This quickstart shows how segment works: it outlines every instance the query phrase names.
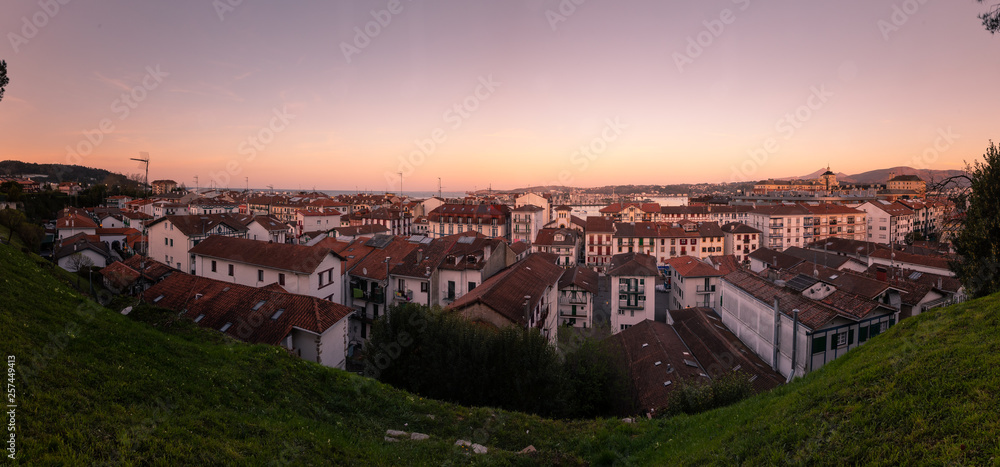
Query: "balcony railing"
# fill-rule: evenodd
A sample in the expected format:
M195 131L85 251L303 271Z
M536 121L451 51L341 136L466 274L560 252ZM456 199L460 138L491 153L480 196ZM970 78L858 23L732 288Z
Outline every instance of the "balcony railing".
M783 228L784 226L783 222L781 223L773 223L769 224L769 227L773 229L774 228Z
M586 313L579 313L581 312L574 313L571 311L561 311L559 314L560 317L571 318L586 318L588 317Z
M696 292L699 293L711 293L716 291L716 285L712 285L706 286L708 287L701 285L703 286L696 286Z
M619 293L640 293L638 294L644 293L644 285L632 286L624 285L619 286Z
M623 301L619 300L619 309L641 309L645 308L645 301L643 300L639 301L635 304L631 304L627 301Z
M562 304L586 304L588 299L584 296L578 296L576 297L560 297L559 301Z

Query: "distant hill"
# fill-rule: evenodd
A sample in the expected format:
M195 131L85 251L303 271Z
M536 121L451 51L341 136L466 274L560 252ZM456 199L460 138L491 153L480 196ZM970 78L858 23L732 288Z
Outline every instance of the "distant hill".
M53 182L72 181L84 184L106 183L113 180L120 183L121 180L127 180L126 176L103 169L87 167L77 165L57 164L42 164L12 160L0 161L0 175L17 176L29 176L37 182Z
M775 179L778 180L804 180L815 179L819 178L819 177L828 170L826 168L822 168L814 172L803 176L795 177L787 177ZM838 172L836 175L838 181L852 183L856 182L852 177L842 172Z
M916 175L926 182L939 181L947 177L963 174L965 172L961 170L947 170L917 169L909 167L900 166L886 169L881 169L865 172L850 176L858 183L867 183L886 182L890 177L890 173L897 175Z
M964 171L958 170L914 169L916 168L902 166L874 170L852 175L841 172L836 173L837 180L841 182L866 184L867 183L886 183L890 177L890 173L897 175L917 175L923 180L929 182L938 181L947 177L963 174ZM814 172L803 176L778 178L775 180L791 180L796 179L801 180L816 179L826 172L826 168L822 168Z

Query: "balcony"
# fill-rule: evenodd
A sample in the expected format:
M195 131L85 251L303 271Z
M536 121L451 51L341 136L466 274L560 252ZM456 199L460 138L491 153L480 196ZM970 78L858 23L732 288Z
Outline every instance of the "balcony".
M353 298L356 300L361 300L374 303L385 303L385 296L382 290L377 290L373 292L365 291L361 289L353 289Z
M588 302L586 296L579 296L575 297L559 297L559 303L561 304L580 305L584 305Z
M712 293L716 291L716 285L711 285L707 286L697 286L696 288L696 292L699 293Z
M634 304L631 304L627 301L623 301L619 300L619 309L632 309L632 310L645 308L645 301L641 300Z
M644 294L644 285L632 286L624 285L620 285L619 289L619 293Z
M769 224L769 228L774 229L779 228L783 228L784 226L783 222L781 223L773 223Z
M562 318L580 318L585 319L588 317L586 313L582 313L578 312L574 314L571 310L566 311L560 311L559 316Z

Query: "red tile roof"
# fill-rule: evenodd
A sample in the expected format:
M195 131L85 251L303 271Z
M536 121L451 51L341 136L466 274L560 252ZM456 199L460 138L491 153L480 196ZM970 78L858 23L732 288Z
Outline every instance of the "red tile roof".
M100 274L115 288L122 289L132 284L140 275L140 273L119 261L115 261L106 267L100 270Z
M526 295L530 296L529 308L535 309L547 287L557 288L559 281L565 270L538 254L532 254L523 260L497 273L472 290L453 302L447 309L458 310L480 302L507 319L513 324L526 326L524 303ZM557 305L552 303L552 307Z
M80 214L71 214L71 215L59 218L56 224L56 229L85 229L87 228L94 229L98 228L98 224L92 220L89 216Z
M598 284L599 276L597 272L592 269L584 267L575 267L567 269L559 281L559 289L563 289L574 285L584 290L593 294L598 294Z
M718 277L723 275L720 271L696 258L689 256L678 256L665 261L667 265L671 266L680 276L688 278L697 277Z
M627 368L636 401L643 410L658 410L667 407L671 393L682 383L696 384L710 380L707 374L675 331L664 323L645 320L608 338L607 342L619 351L622 366Z
M330 254L341 257L329 249L319 246L311 246L268 242L223 236L210 236L190 249L190 253L203 256L299 273L312 274Z
M143 299L159 307L181 311L181 315L191 319L204 315L198 322L200 326L217 330L230 323L225 333L246 342L280 345L294 327L315 333L321 334L338 322L353 313L353 309L333 302L309 296L292 294L224 282L178 272L165 279L144 292ZM285 310L275 318L278 310Z
M738 372L753 380L751 384L755 392L769 390L784 383L785 379L758 356L749 348L724 324L719 316L711 308L689 308L669 311L673 321L674 329L700 364L704 366L711 378L715 379L732 372Z
M728 282L769 306L773 306L774 298L779 298L779 310L788 317L792 317L794 308L799 310L799 320L801 324L812 330L819 330L839 315L838 311L828 305L802 296L782 287L776 285L767 280L749 272L741 270L736 270L723 277L724 281Z
M639 253L623 253L612 256L608 274L612 276L654 276L659 275L656 263L656 259L652 256Z
M950 270L948 259L937 256L930 256L907 253L902 251L885 249L881 249L869 254L870 257L883 259L901 263L906 263L936 268L944 270Z

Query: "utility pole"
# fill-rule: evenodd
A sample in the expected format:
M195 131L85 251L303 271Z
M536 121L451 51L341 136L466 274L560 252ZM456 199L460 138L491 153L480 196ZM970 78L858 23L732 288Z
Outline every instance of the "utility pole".
M196 186L196 194L200 193L199 181L199 177L196 175L195 174L194 179Z
M442 178L438 177L438 186L439 184L438 196L443 199L442 190L441 179Z

